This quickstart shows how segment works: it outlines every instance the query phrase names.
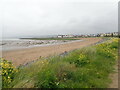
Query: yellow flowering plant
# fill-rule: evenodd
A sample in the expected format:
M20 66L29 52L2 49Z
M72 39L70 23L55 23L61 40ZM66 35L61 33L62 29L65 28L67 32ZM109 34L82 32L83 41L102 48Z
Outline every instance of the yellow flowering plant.
M106 42L107 43L101 43L103 44L96 45L96 48L99 54L106 56L106 57L117 58L115 55L117 54L113 53L114 50L115 52L118 47L118 38L111 38L113 39L109 39L111 40Z
M18 71L13 65L12 63L2 58L0 58L0 68L1 66L0 73L1 71L0 75L2 76L2 84L3 88L9 87L9 85L12 81L16 72Z
M86 54L84 53L82 53L78 56L80 57L76 60L75 60L74 64L75 62L76 66L83 66L88 63L89 63L89 60Z

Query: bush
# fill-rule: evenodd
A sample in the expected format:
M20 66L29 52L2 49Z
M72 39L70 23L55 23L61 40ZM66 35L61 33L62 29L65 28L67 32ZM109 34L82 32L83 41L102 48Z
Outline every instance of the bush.
M2 87L5 88L9 87L9 84L13 81L15 73L18 71L13 65L12 63L2 58L0 58L0 65L1 69L0 72L1 70L2 80Z
M82 53L78 56L80 57L76 60L75 60L74 64L75 62L76 66L81 66L81 67L89 63L90 62L87 56L88 55L86 55Z
M113 58L117 59L117 52L116 51L118 47L118 39L116 37L115 39L111 39L111 41L97 45L96 46L97 53L101 55L109 58Z

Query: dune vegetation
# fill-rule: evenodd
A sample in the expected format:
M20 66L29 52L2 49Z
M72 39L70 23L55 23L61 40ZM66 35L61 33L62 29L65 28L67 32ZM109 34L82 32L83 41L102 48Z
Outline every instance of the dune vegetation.
M1 62L3 81L3 88L48 88L107 88L111 82L110 76L109 78L110 73L114 73L114 65L116 64L118 56L118 39L116 38L112 38L103 43L86 47L76 50L66 53L59 55L54 56L46 58L41 58L35 62L26 66L21 66L17 68L16 68L10 65L13 65L7 61L3 59L0 60L2 60Z

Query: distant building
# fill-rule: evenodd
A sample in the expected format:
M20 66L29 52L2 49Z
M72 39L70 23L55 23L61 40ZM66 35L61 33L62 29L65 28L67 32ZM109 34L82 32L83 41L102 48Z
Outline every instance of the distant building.
M63 35L58 35L57 37L59 38L63 38Z
M104 33L92 34L87 34L75 35L59 35L56 37L61 38L69 38L76 37L74 38L83 37L118 37L119 36L118 32L112 32L110 33Z
M118 32L114 32L113 35L113 36L117 37L115 36L118 36Z
M100 37L104 37L105 35L105 33L101 33L100 35L99 33Z
M74 35L59 35L56 37L61 38L67 38L74 37Z

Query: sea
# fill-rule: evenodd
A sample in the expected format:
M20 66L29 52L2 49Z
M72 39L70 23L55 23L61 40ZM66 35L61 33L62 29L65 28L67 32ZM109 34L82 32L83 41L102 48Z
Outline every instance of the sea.
M0 37L0 51L4 51L15 50L20 49L33 47L38 46L42 46L44 45L40 45L41 40L40 42L40 40L35 40L21 39L19 38L45 38L52 37L56 37L56 35L44 35L40 36L29 36L25 37L27 36L23 37L5 37L1 39Z
M51 45L62 44L74 42L79 41L83 41L81 40L34 40L26 39L12 38L2 38L4 39L0 40L0 51L4 51L17 50L23 49L27 48L25 49L35 47L40 47L41 46L42 47Z

